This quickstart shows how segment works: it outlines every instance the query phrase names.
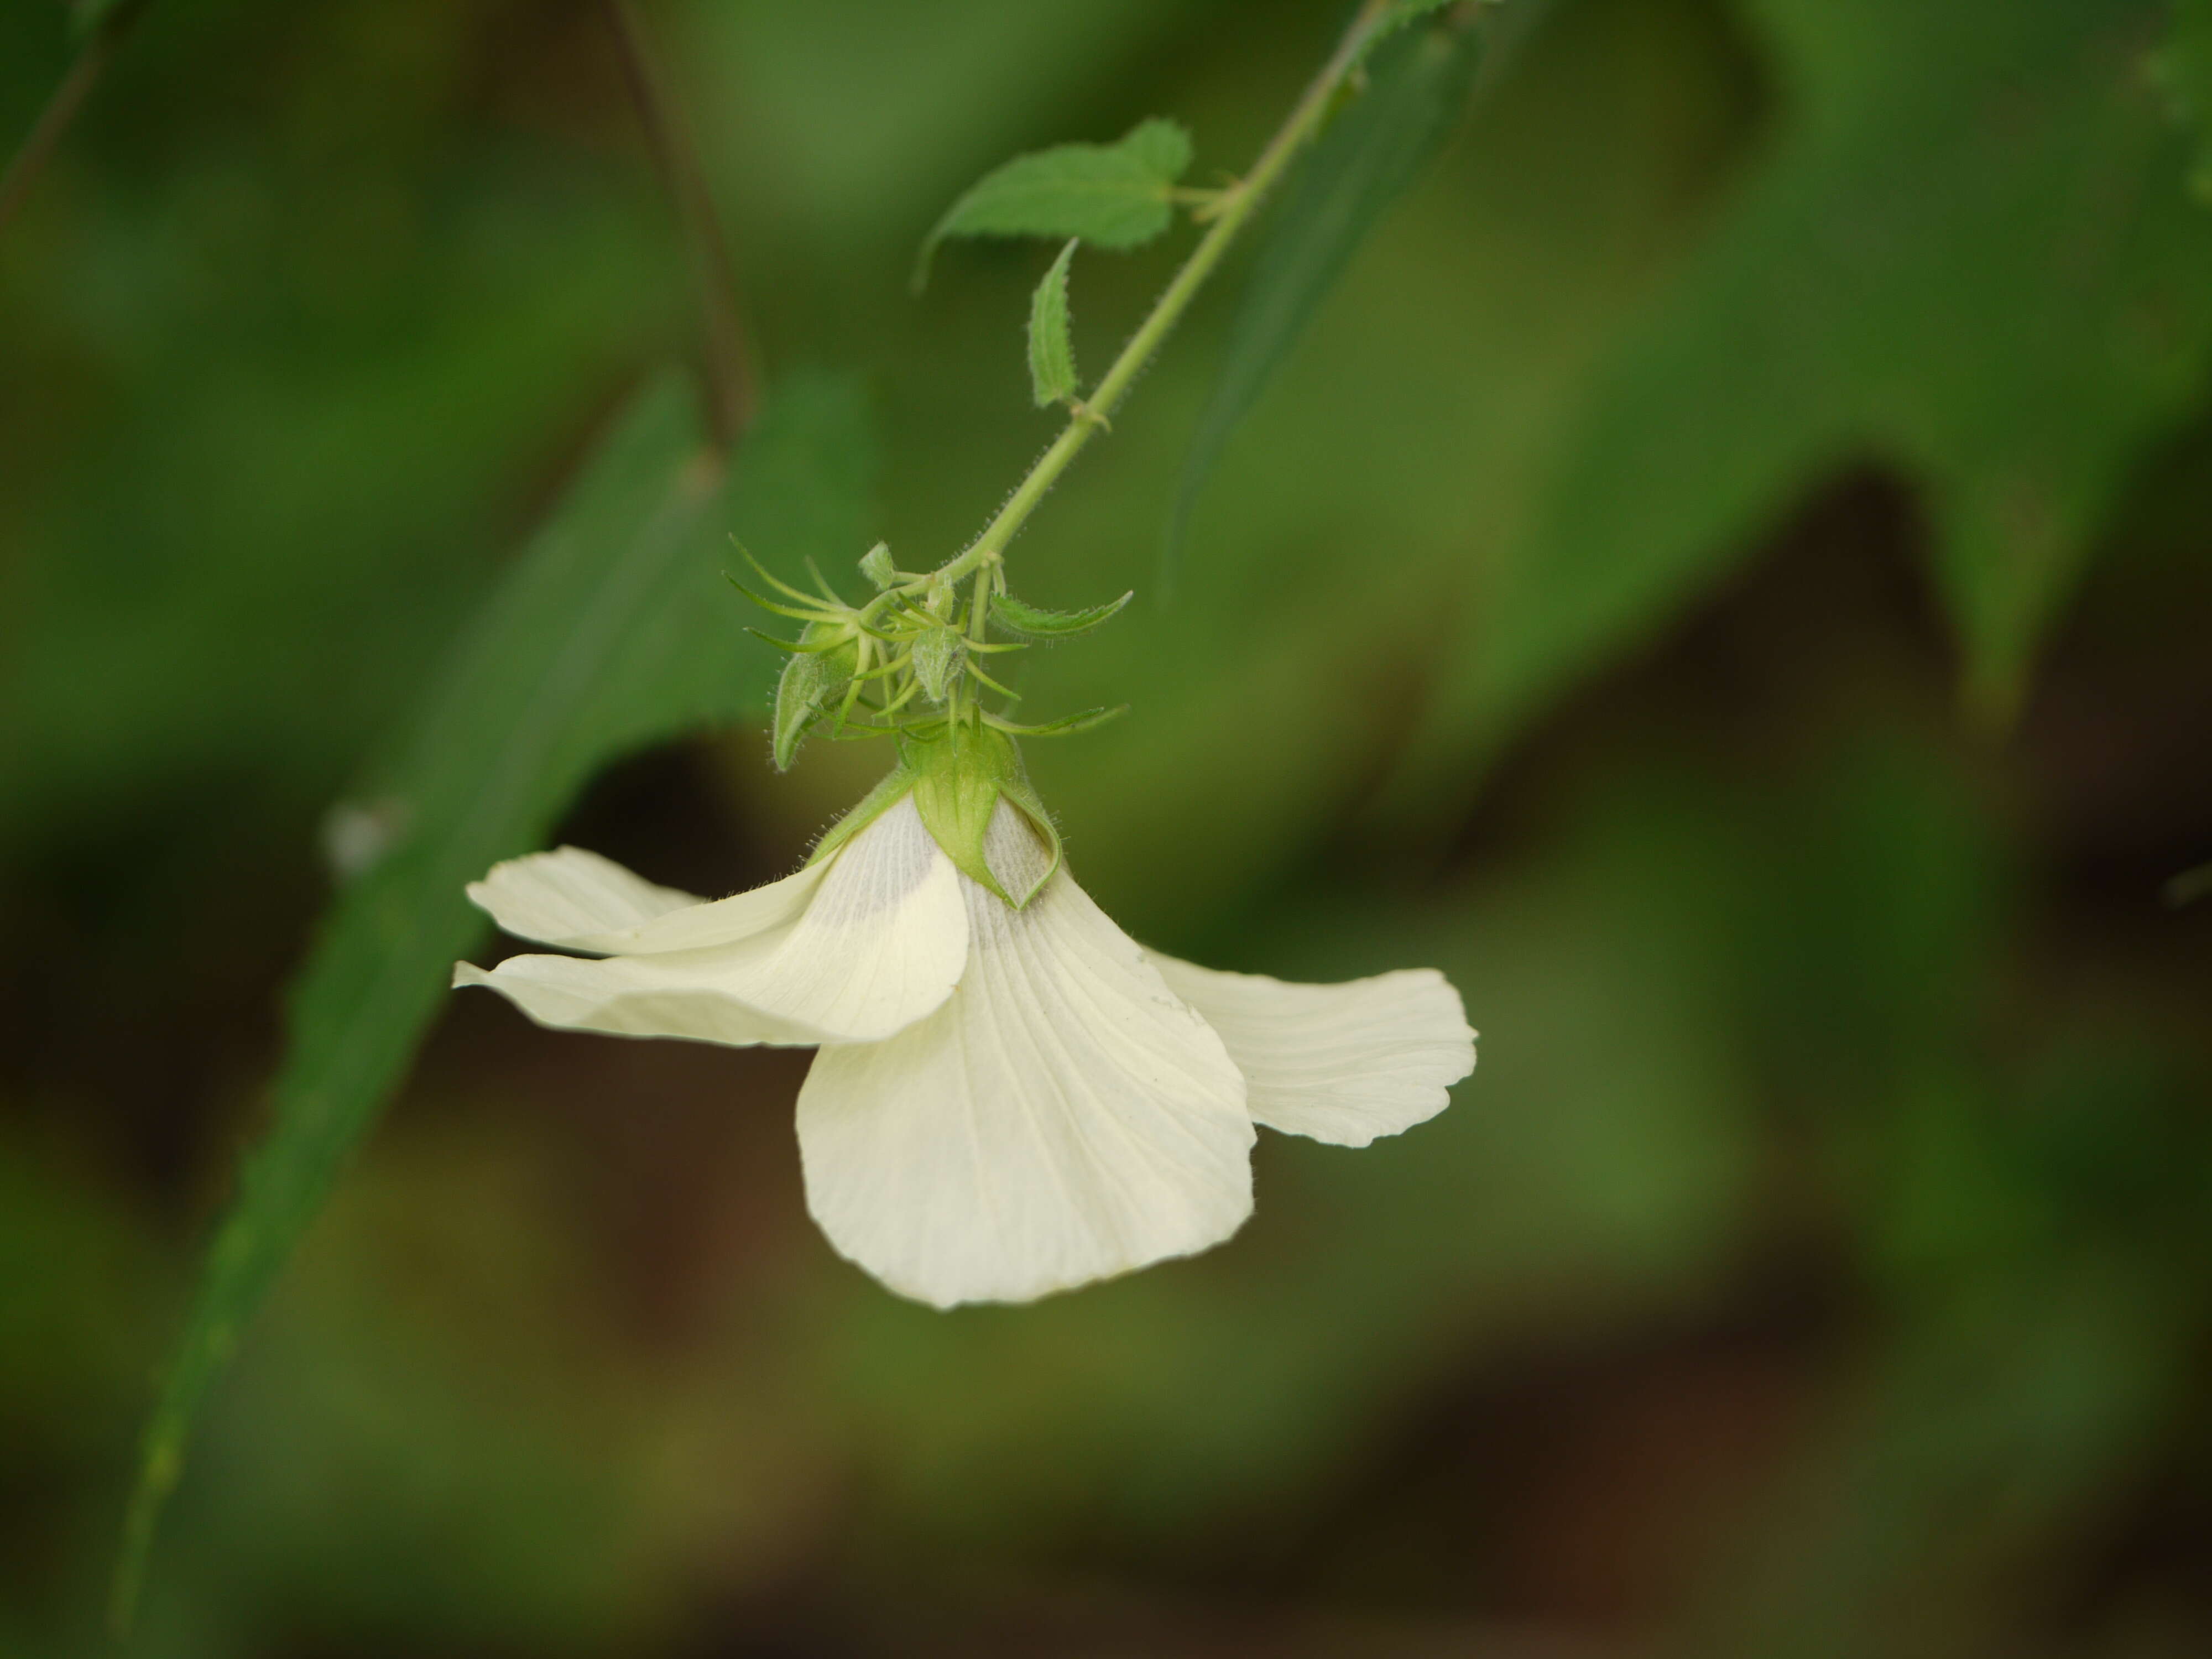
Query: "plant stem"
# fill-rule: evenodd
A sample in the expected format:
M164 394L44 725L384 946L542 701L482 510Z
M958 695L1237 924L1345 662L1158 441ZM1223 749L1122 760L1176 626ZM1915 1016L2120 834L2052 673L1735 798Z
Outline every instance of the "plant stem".
M0 234L3 234L45 166L103 73L122 40L145 8L143 0L116 7L97 27L49 100L0 178Z
M1040 458L977 540L935 574L941 580L956 582L1000 556L1070 463L1106 421L1193 300L1258 203L1322 122L1333 99L1357 66L1391 8L1391 0L1366 0L1336 49L1244 177L1225 192L1203 236L1078 413Z
M702 365L708 422L718 451L726 457L750 420L756 403L749 355L737 306L734 267L693 142L633 0L605 0L606 9L621 46L624 72L657 167L678 210L690 259L696 297L700 309Z

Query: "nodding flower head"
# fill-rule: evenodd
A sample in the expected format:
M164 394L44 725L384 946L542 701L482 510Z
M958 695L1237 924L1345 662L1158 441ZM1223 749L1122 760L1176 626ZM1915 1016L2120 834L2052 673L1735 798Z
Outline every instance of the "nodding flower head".
M1255 1124L1349 1146L1400 1132L1438 1113L1475 1058L1459 994L1433 969L1402 970L1339 985L1309 985L1201 968L1143 948L1119 929L1075 882L1008 735L976 724L902 741L899 765L791 877L713 902L655 884L574 847L501 863L468 892L507 932L568 952L513 956L489 971L459 963L454 984L488 986L543 1025L635 1036L819 1048L797 1103L807 1206L835 1247L897 1292L934 1305L1026 1300L1216 1245L1250 1214Z

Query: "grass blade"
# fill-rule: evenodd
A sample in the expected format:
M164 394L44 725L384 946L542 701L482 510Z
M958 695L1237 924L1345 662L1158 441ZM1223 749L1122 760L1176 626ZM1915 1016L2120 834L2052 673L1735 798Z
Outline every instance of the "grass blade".
M443 1005L450 965L487 931L461 890L494 862L537 848L591 775L613 757L684 731L763 710L775 673L721 584L721 548L731 527L786 557L862 542L867 447L860 398L840 382L794 382L766 410L727 482L718 482L690 399L672 378L645 392L617 425L481 617L366 793L394 838L338 895L289 1001L289 1048L272 1091L270 1129L245 1160L236 1198L221 1224L148 1427L111 1606L118 1629L129 1622L164 1501L178 1480L191 1422L250 1318L326 1197L343 1163L403 1079L422 1036Z

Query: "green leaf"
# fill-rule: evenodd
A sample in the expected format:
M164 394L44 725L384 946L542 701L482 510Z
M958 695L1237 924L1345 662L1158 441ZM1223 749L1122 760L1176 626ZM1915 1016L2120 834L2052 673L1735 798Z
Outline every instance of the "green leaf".
M1727 569L1813 484L1873 459L1914 481L1936 588L1962 650L1964 699L1984 719L2002 722L2021 702L2039 643L2072 591L2100 527L2143 450L2202 396L2212 343L2212 221L2179 188L2185 158L2133 49L2163 9L2150 0L2096 8L2045 0L1992 15L1893 0L1838 9L1817 0L1760 0L1752 9L1796 104L1707 240L1595 371L1557 465L1476 608L1492 620L1455 658L1446 694L1479 749L1492 746L1577 676L1640 637Z
M1075 396L1077 376L1071 335L1068 301L1068 270L1080 240L1068 240L1039 284L1033 295L1028 331L1029 358L1034 402L1037 408L1050 407Z
M672 378L643 392L603 442L556 513L477 620L406 732L363 788L392 837L338 895L289 1003L289 1050L272 1090L269 1132L245 1159L236 1198L221 1225L148 1429L115 1588L118 1620L129 1617L162 1504L178 1480L190 1423L246 1324L323 1202L340 1170L404 1075L421 1036L444 1006L450 964L483 938L487 927L462 891L495 862L538 848L586 781L611 758L690 730L760 712L768 677L765 650L746 639L720 577L723 538L731 526L783 556L849 546L862 535L867 451L861 400L844 382L793 381L769 406L724 484L706 454L690 399Z
M1162 586L1171 582L1192 510L1226 443L1383 211L1403 192L1447 137L1464 108L1484 56L1486 35L1480 29L1439 27L1412 32L1389 42L1376 53L1369 91L1332 124L1299 169L1263 243L1231 332L1225 362L1192 441L1170 515L1162 556Z
M878 592L886 591L896 583L897 573L886 544L878 542L860 560L860 568L863 574Z
M1096 629L1119 613L1133 598L1133 591L1105 604L1072 612L1048 611L1031 606L1003 593L994 595L991 601L992 619L1014 633L1043 640L1066 637Z
M933 252L946 236L1034 236L1054 239L1078 238L1102 249L1127 250L1152 240L1170 228L1173 212L1170 191L1192 161L1188 133L1176 123L1153 117L1114 144L1071 143L1018 157L990 173L956 201L929 234L920 252L912 283L917 293L926 283Z
M2176 117L2195 131L2197 149L2191 185L2202 199L2212 204L2212 0L2174 0L2170 34L2157 66Z
M1370 35L1364 52L1370 55L1395 33L1452 3L1455 0L1393 0L1387 13ZM1486 0L1491 4L1511 3L1513 0Z

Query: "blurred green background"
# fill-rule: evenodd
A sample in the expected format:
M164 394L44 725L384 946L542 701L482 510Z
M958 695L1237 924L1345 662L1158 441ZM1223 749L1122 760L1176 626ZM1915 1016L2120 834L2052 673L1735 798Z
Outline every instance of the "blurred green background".
M1322 979L1431 962L1463 988L1484 1059L1442 1119L1361 1154L1263 1137L1255 1220L1214 1254L1028 1309L928 1313L842 1264L804 1218L789 1112L805 1057L543 1033L490 998L455 1000L216 1389L158 1544L135 1651L160 1656L763 1655L2187 1656L2212 1652L2212 911L2160 902L2168 878L2212 858L2212 227L2195 116L2212 111L2212 8L2119 0L1559 0L1355 263L1229 449L1199 507L1170 604L1155 579L1164 520L1249 264L1235 264L1012 551L1018 591L1047 605L1141 594L1114 628L1026 664L1030 708L1133 702L1120 725L1030 754L1084 881L1140 938L1221 966ZM323 830L619 410L690 341L689 277L599 6L582 0L155 0L0 246L0 1654L92 1653L142 1419L283 1051L282 996L331 893ZM1342 12L1307 0L660 0L649 7L730 231L767 392L844 373L872 408L874 484L852 544L810 548L844 573L873 532L921 568L963 545L1054 428L1028 406L1018 324L1049 248L956 244L917 301L908 260L943 204L1006 155L1174 113L1194 129L1202 183L1248 159L1326 49ZM642 750L599 777L556 831L673 884L719 892L777 874L884 764L875 749L819 745L777 780L758 725ZM1170 271L1188 237L1074 267L1078 353L1095 373ZM60 0L0 6L0 146L27 129L72 55ZM775 672L732 596L702 598L703 667L758 708Z

